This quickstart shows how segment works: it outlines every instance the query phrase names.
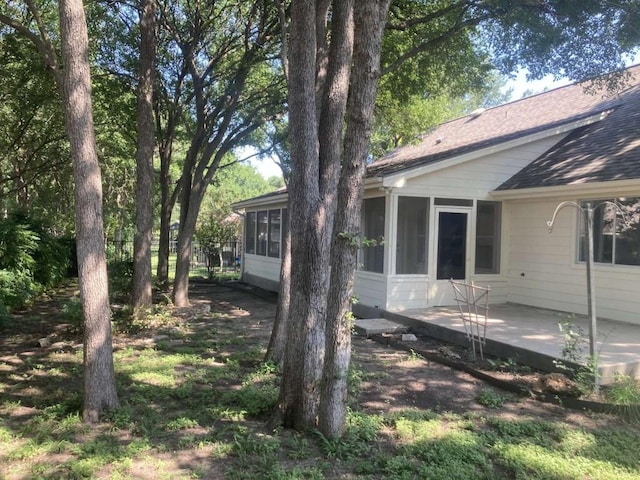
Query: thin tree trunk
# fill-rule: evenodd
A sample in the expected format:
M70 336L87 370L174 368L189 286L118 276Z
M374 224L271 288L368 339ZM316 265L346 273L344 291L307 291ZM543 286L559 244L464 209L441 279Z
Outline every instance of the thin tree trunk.
M170 192L171 188L171 178L169 173L169 169L171 158L170 150L160 151L160 160L161 164L159 180L161 193L160 218L160 226L158 254L157 277L158 283L163 286L168 286L169 280L170 233L172 212L178 195L180 191L180 182L176 187L172 195Z
M77 248L80 294L84 317L84 397L83 418L86 423L97 423L101 412L118 406L113 361L107 272L104 245L101 174L98 161L95 141L91 99L91 86L88 56L88 38L82 0L59 0L60 29L62 45L63 72L62 79L65 104L65 122L70 144L74 170L75 187Z
M282 254L278 300L274 324L271 335L265 358L274 362L283 367L286 340L287 324L289 320L290 301L291 295L290 291L291 285L291 239L290 226L287 226L287 230L284 232L282 250Z
M182 185L181 214L177 246L177 254L175 276L173 286L173 302L176 307L184 307L189 306L189 275L191 259L191 250L192 240L195 232L199 210L206 190L205 182L201 181L191 186L186 182Z
M136 170L137 174L136 197L136 233L134 241L134 271L132 301L134 309L145 308L152 304L151 252L153 224L153 164L154 142L153 97L153 78L155 55L155 0L141 0L140 11L140 64L137 121L137 137Z
M334 235L331 268L331 283L328 296L327 313L326 349L319 412L319 429L326 437L340 437L345 430L349 367L351 350L351 321L349 315L357 257L356 241L360 230L360 214L366 166L380 67L380 53L383 32L390 0L375 1L365 0L355 6L355 46L350 100L348 105L343 168L341 175L335 231L341 233Z

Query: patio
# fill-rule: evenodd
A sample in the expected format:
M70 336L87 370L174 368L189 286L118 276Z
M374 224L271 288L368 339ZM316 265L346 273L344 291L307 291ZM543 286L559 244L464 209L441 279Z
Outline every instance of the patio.
M588 317L515 304L508 303L491 305L488 312L486 335L486 343L483 349L485 353L507 359L513 359L524 364L547 371L557 371L554 361L563 360L562 350L565 345L564 334L560 331L559 322L568 321L583 331L585 342L581 344L581 352L586 361L589 355L589 336ZM596 351L599 359L599 368L602 384L610 383L616 373L629 375L640 379L640 325L631 325L603 319L597 319ZM457 307L438 307L429 309L407 310L392 312L384 312L384 318L398 324L409 326L414 332L428 335L441 340L462 345L469 345L461 315ZM365 320L356 323L366 331ZM374 326L370 319L369 325Z

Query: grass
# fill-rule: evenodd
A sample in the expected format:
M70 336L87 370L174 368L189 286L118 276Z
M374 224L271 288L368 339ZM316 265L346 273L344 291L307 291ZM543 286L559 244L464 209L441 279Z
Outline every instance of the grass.
M491 408L481 415L443 413L417 409L365 413L352 401L345 435L339 439L329 439L316 432L300 433L266 427L269 413L277 404L279 372L274 364L260 362L265 346L245 335L238 341L238 330L224 328L230 322L250 322L250 317L231 317L212 312L197 320L209 322L207 328L198 328L167 313L154 313L153 332L162 331L163 340L155 343L135 341L140 337L120 336L115 354L116 370L121 407L109 413L98 426L89 428L80 420L81 353L54 352L40 355L3 357L0 361L0 479L9 480L30 478L45 479L223 478L234 479L444 479L640 479L640 429L638 425L614 423L610 428L596 428L535 418L500 417L498 413L508 398L492 390L483 390L477 400ZM375 379L375 375L356 368L349 377L356 383Z

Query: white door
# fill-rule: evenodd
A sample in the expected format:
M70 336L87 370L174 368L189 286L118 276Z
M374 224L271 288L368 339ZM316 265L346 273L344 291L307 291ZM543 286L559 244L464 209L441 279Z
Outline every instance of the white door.
M433 306L453 305L455 302L452 288L449 280L468 280L470 261L470 245L471 241L469 220L471 212L471 208L453 207L435 207L435 250L430 275L433 280L430 284L429 304Z

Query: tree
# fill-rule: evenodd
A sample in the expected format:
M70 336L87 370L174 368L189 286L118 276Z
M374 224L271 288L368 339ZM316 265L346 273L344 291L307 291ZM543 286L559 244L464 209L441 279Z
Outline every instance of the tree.
M24 4L12 5L11 12L0 12L0 22L31 42L36 48L46 68L50 70L63 100L65 125L70 147L75 186L75 220L80 294L84 319L84 395L83 418L86 423L96 423L101 412L118 406L113 360L107 273L104 246L101 173L98 161L93 122L87 27L82 2L78 0L61 0L58 5L58 14L60 31L62 68L59 68L58 58L44 17L33 2L26 0ZM35 33L23 19L34 23L37 29Z
M181 90L180 109L190 115L185 123L191 140L185 157L180 179L172 197L180 201L180 224L178 234L176 270L173 288L173 301L178 306L188 305L188 279L190 247L202 201L207 188L224 158L233 149L247 144L268 119L283 110L283 92L277 69L271 61L274 54L275 13L270 2L259 2L252 4L232 1L213 3L176 2L164 5L162 12L163 26L171 36L172 45L168 49L180 53L177 63L163 73L171 78L171 83Z
M28 207L32 216L43 218L56 218L56 234L67 234L72 230L73 216L73 193L61 191L60 186L72 183L72 169L69 161L68 145L64 129L64 116L59 94L51 71L45 67L33 45L24 36L0 27L0 130L0 209L4 215L17 209L24 209Z
M84 352L85 384L83 418L86 423L98 422L100 412L118 407L112 351L109 299L102 216L102 186L94 135L91 99L91 86L88 53L88 37L82 0L60 0L59 7L61 45L63 68L60 76L65 108L65 124L70 143L75 179L77 248L79 271L80 294L84 317Z
M444 122L468 113L479 108L486 108L503 103L509 99L509 94L501 94L502 79L496 73L488 75L482 88L470 87L469 91L458 96L449 93L445 86L433 85L434 91L427 93L407 95L398 95L392 86L385 82L386 78L382 77L376 103L370 155L374 158L379 158L389 151L399 147L419 140L420 135L428 131L435 126Z
M301 0L292 0L289 43L291 69L289 80L292 173L290 183L290 198L293 264L306 267L292 270L290 317L287 340L280 401L285 426L303 429L317 425L326 436L338 436L344 431L346 382L349 360L348 313L359 234L360 208L375 94L378 81L383 27L387 21L388 1L356 1L353 11L348 1L307 3ZM559 1L537 2L500 0L493 2L413 2L395 1L391 15L402 20L399 26L418 41L383 69L393 69L405 60L459 40L458 33L480 34L505 72L509 72L517 65L531 66L535 75L560 71L570 77L582 79L591 73L622 66L622 53L640 42L639 33L635 27L640 7L635 1L604 5L596 1L576 3ZM345 118L341 103L346 88L335 73L348 71L347 64L352 65L348 93L349 102ZM347 53L349 24L355 25L356 39L353 58ZM324 135L323 122L329 120L340 129L341 135ZM332 186L336 165L340 176L337 200ZM331 259L331 280L321 262ZM330 160L336 151L342 156L338 166ZM434 35L423 37L417 33L428 27ZM330 43L323 28L331 21ZM588 26L586 34L579 29L582 22ZM328 255L327 237L334 245ZM404 18L405 6L412 14ZM613 24L602 19L616 19ZM512 51L523 54L519 59ZM576 56L582 61L575 66ZM317 373L323 371L322 382Z
M153 160L155 140L154 131L153 102L153 91L155 51L155 0L140 0L140 64L138 94L136 170L137 174L136 199L136 233L134 241L134 270L132 304L134 308L144 308L152 304L151 263L151 250L153 227Z

